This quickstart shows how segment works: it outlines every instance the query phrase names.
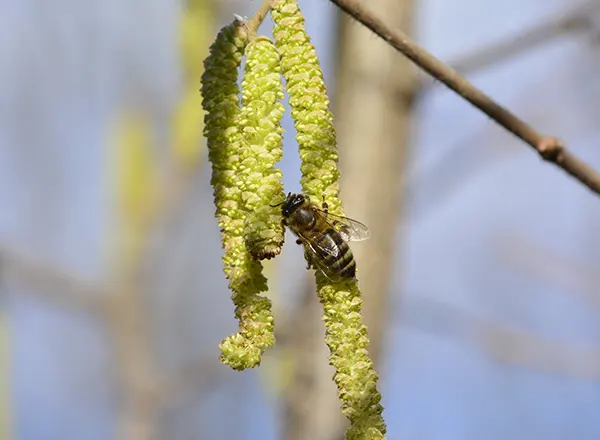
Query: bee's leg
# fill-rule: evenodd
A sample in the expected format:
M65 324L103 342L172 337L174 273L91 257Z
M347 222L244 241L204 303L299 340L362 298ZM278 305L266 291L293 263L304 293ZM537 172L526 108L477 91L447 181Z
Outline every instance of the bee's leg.
M301 245L302 243L301 239L296 239L296 243L297 245Z
M305 252L305 259L307 263L307 270L310 270L313 266L311 256L308 252Z
M325 201L325 197L323 193L322 198L323 198L322 207L325 212L328 213L328 205Z

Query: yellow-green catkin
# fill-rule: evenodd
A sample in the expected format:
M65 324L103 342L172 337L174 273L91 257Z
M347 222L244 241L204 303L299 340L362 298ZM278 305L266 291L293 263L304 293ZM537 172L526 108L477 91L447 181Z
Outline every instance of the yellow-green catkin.
M301 183L304 191L314 202L322 202L323 195L332 213L344 215L339 196L336 138L324 81L316 52L304 27L304 20L296 0L274 0L271 12L275 25L273 32L281 60L282 72L287 84L291 112L297 132L302 174ZM342 411L351 423L346 439L382 439L387 430L382 416L381 396L377 389L378 378L367 350L369 341L361 314L362 300L356 281L332 283L317 271L317 282L318 294L324 309L324 319L326 330L326 342L330 350L330 363L335 369L334 379L342 405Z
M243 148L241 159L241 173L239 177L242 182L242 197L247 215L245 223L245 242L250 253L257 259L272 258L280 253L284 240L284 230L281 221L281 208L271 206L284 199L284 194L281 170L273 166L282 159L283 130L281 126L281 119L284 112L284 106L281 101L284 97L279 56L273 42L267 37L259 36L249 43L246 49L246 63L242 86L242 107L240 123L240 129L243 139Z
M238 78L238 69L248 42L248 33L245 23L238 18L220 31L205 60L201 91L204 109L206 113L204 130L212 169L211 181L224 251L223 259L224 271L229 282L239 326L239 332L225 339L220 345L222 362L237 370L255 367L260 364L262 353L275 342L271 301L257 294L267 290L266 278L262 275L262 265L251 257L244 242L244 226L245 214L242 198L242 186L238 177L242 168L243 143L239 128L240 114Z
M281 59L282 71L285 79L292 115L296 129L299 152L302 162L301 168L302 174L301 183L304 191L314 202L321 203L324 196L331 212L338 215L342 214L338 185L339 173L337 165L338 159L332 115L330 111L326 88L316 52L304 27L304 20L296 1L284 0L274 0L271 13L275 24L273 32Z

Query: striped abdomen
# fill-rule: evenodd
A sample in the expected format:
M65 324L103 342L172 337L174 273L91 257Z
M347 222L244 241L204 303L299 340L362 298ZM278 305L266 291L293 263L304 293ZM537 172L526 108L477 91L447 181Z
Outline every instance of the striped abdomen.
M320 250L322 260L332 273L337 274L345 278L352 278L355 276L356 268L356 264L352 253L348 243L344 241L339 233L335 229L328 229L321 235L315 239L316 244L326 247L330 247L332 240L339 250L337 257L321 251Z

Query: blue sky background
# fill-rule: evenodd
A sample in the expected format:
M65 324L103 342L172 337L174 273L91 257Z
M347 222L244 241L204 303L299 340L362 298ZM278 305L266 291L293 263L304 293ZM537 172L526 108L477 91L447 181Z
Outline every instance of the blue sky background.
M397 268L390 291L394 305L386 368L380 373L390 439L462 440L519 438L592 440L600 437L600 386L600 323L597 307L585 297L600 297L600 284L582 278L598 273L600 203L594 196L555 167L541 162L535 153L439 84L418 104L413 139L408 220L398 240ZM99 3L64 0L50 4L41 0L3 0L0 16L0 199L0 242L70 269L84 279L103 278L102 247L108 230L109 208L105 127L125 97L144 100L146 107L159 114L172 103L178 82L173 44L176 21L171 1L148 0L142 13L134 1L111 0ZM23 295L12 294L7 303L11 330L14 413L18 440L107 439L113 435L116 398L113 381L114 364L104 326L88 316ZM581 37L565 36L470 77L475 84L543 132L562 137L576 154L599 168L600 50ZM215 355L218 342L235 328L232 309L219 264L220 246L212 208L209 181L206 173L198 184L195 229L188 225L201 249L191 249L203 296L182 292L178 307L161 297L156 300L166 308L158 315L166 351L175 338L182 346L178 352ZM508 36L576 4L569 0L443 1L417 1L417 40L442 60L450 60ZM273 398L264 389L260 372L223 372L218 386L187 407L167 414L165 424L173 439L200 438L276 439L278 417ZM548 341L549 351L559 357L565 346L588 357L570 356L559 369L542 359L541 365L524 366L491 357L481 345L490 341L473 320L498 324ZM333 6L323 0L302 0L302 6L330 88L333 80ZM519 268L518 254L539 245L549 250L536 255L538 260L556 254L587 270L573 276L559 270L541 277ZM277 299L291 307L302 256L295 246L284 250L281 270L286 276ZM287 191L299 190L299 170L289 113L284 126L287 132L283 166ZM259 2L248 2L235 11L248 16ZM463 314L453 320L448 310ZM509 354L519 347L504 347Z

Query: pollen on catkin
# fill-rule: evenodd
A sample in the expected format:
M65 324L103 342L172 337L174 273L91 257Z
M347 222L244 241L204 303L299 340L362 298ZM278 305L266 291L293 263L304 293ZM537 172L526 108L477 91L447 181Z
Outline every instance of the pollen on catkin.
M329 284L318 275L319 298L324 308L324 321L326 329L326 342L331 351L330 364L335 368L334 381L338 387L340 399L342 403L342 413L350 420L351 425L346 434L346 439L383 439L386 431L386 426L382 416L383 408L380 402L381 396L377 388L378 377L368 353L369 341L361 313L362 303L361 295L355 282L344 282L333 285Z
M245 213L242 194L243 190L238 176L242 168L243 145L239 128L240 114L238 78L238 71L248 40L246 24L237 18L232 23L224 27L218 34L204 63L205 70L201 79L202 104L206 112L204 133L206 138L212 170L211 182L224 251L223 258L224 271L229 283L239 325L239 332L225 339L220 345L222 362L237 370L255 367L260 364L262 354L266 348L274 345L274 331L271 301L257 294L267 290L266 279L262 273L262 265L249 254L244 241L244 227Z
M281 65L295 127L300 157L302 161L301 170L302 174L301 183L304 191L313 201L320 203L324 196L331 213L342 215L338 186L339 172L337 167L338 159L332 113L329 109L329 101L326 88L316 52L304 27L304 18L296 1L284 0L274 0L271 12L274 23L273 35L281 58Z
M284 112L284 106L281 101L284 97L279 56L273 43L269 38L261 36L251 41L246 49L246 58L245 71L242 84L242 108L239 126L242 137L241 165L239 178L242 184L242 199L247 213L244 231L246 245L250 253L257 259L271 258L279 254L284 241L284 231L281 221L281 208L271 206L284 198L281 170L274 165L282 159L282 134L281 119Z
M304 19L296 0L273 0L271 13L274 23L273 33L280 56L283 75L286 81L292 115L297 133L302 172L301 183L304 191L314 202L320 202L324 197L332 213L343 216L343 210L339 195L339 172L337 167L338 157L335 132L324 80L316 52L304 27ZM342 412L352 423L346 434L346 439L383 439L386 432L386 426L382 416L381 396L377 388L378 377L367 350L369 341L361 313L362 302L361 295L355 280L332 283L317 270L316 275L318 295L324 310L324 321L326 329L326 342L330 351L330 363L335 369L334 379L342 405Z

